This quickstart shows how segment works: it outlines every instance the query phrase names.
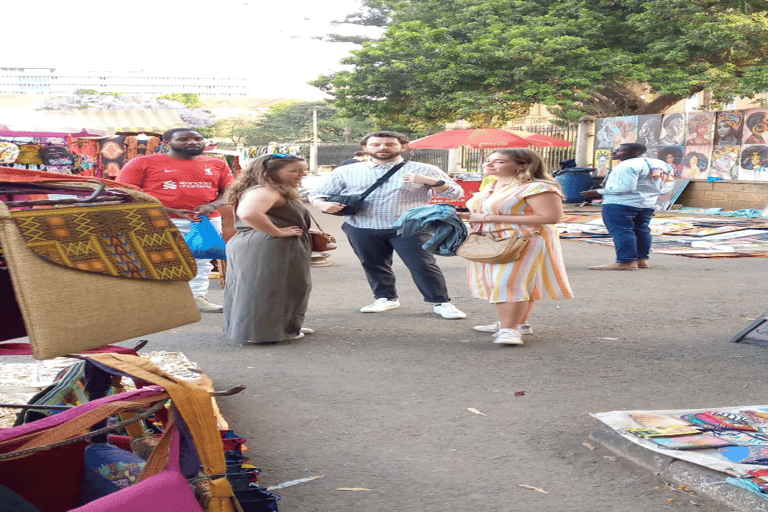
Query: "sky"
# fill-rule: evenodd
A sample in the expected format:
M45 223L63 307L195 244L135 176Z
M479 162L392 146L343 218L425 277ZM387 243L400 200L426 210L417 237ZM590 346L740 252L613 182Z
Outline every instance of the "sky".
M5 41L13 41L14 50L0 55L0 67L52 67L76 70L134 71L138 70L176 72L192 76L209 74L252 77L256 85L255 95L262 97L288 97L307 100L323 98L323 93L305 83L320 75L344 69L340 62L356 45L320 41L314 38L331 33L364 33L365 28L330 24L360 9L360 0L186 0L160 0L117 3L92 0L30 0L26 2L7 2L3 9L3 19L18 21L4 24L3 34Z

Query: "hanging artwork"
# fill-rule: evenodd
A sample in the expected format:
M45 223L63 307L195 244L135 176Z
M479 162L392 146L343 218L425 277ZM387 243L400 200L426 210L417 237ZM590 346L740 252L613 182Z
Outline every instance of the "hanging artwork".
M596 148L603 149L609 149L614 147L614 137L620 132L616 126L615 118L601 118L596 120Z
M673 168L676 178L682 177L683 166L684 146L664 146L659 151L657 158L666 162Z
M741 144L744 111L723 111L716 114L714 140L716 146L737 146Z
M712 153L709 177L725 180L733 180L738 179L739 171L739 146L724 146L713 148Z
M685 126L683 113L673 113L671 114L664 114L662 118L662 136L659 142L663 145L683 145L685 136L684 127Z
M760 144L764 144L768 143L768 134L765 133L768 131L768 109L752 109L746 111L743 133L743 145Z
M751 146L742 146L739 177L740 180L768 180L768 146L762 145L753 145Z
M99 153L101 169L105 177L115 178L125 163L125 149L124 145L125 141L125 136L114 136L103 140L101 144L101 148Z
M687 131L685 144L688 146L692 145L697 146L711 145L713 140L712 135L714 116L714 112L692 112L688 114L686 126Z
M660 145L661 129L661 114L653 114L649 115L643 115L637 116L638 121L638 131L637 142L644 145L648 148L655 147Z
M596 176L604 177L608 172L611 168L611 149L599 149L595 151L595 156Z
M614 137L613 146L617 146L626 143L633 143L637 141L638 125L637 116L624 116L615 118L615 124L618 132Z
M711 154L711 146L685 146L685 155L683 159L683 166L681 174L681 178L694 179L707 179L709 176L709 161Z

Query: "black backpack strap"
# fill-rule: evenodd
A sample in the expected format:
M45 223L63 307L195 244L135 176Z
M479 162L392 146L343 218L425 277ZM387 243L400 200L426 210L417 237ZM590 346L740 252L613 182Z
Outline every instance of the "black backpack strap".
M404 160L398 164L394 166L385 174L381 177L376 180L371 186L359 196L364 199L377 188L387 181L392 175L400 169L409 161Z

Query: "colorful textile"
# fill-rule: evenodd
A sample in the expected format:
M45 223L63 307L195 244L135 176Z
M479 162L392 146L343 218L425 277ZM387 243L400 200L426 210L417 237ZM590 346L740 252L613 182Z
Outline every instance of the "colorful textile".
M125 164L125 136L114 136L102 141L99 153L101 169L104 175L113 178L115 178Z
M68 147L71 153L78 155L82 155L96 158L98 152L98 144L96 140L74 138L72 137L68 137Z
M39 153L42 146L38 144L26 144L19 146L20 153L15 163L26 165L43 165L43 161Z
M193 160L182 160L166 155L151 155L134 159L127 163L118 176L117 181L131 184L139 187L147 193L157 198L163 205L171 208L191 210L198 206L214 201L234 180L231 172L226 162L205 156L200 156ZM218 212L211 216L219 216Z
M0 142L0 163L5 164L9 164L14 163L20 154L20 150L18 146L12 143L8 142Z
M189 281L196 273L193 257L178 230L172 225L160 206L153 203L107 205L16 211L11 214L28 246L38 256L53 263L84 271L138 279Z
M73 156L64 146L44 146L39 151L40 156L45 165L62 166L71 166L73 163Z
M481 223L481 232L498 231L495 236L502 239L507 234L504 230L516 229L530 238L519 259L515 262L503 264L487 264L469 261L468 276L470 290L473 296L495 303L539 300L546 296L552 299L571 299L573 295L566 272L556 225L545 225L536 227L503 223ZM524 215L533 213L525 201L526 197L544 193L555 193L562 196L558 185L545 182L531 182L523 184L500 185L495 182L473 196L466 204L470 211L493 215Z
M126 162L131 160L134 158L141 156L151 155L155 153L160 144L160 138L155 136L140 139L136 136L128 136L126 139Z

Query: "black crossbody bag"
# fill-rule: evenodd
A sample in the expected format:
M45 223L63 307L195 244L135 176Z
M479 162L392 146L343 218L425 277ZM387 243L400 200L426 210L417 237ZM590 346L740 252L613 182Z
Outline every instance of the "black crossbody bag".
M362 194L340 195L333 195L326 198L326 201L339 203L345 205L343 209L337 212L331 214L336 215L345 216L357 214L363 206L364 199L377 188L387 181L390 177L407 163L407 159L391 168L388 172L378 179L366 190Z

